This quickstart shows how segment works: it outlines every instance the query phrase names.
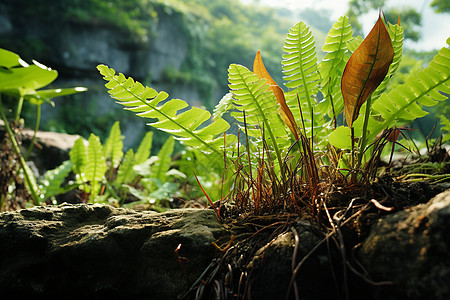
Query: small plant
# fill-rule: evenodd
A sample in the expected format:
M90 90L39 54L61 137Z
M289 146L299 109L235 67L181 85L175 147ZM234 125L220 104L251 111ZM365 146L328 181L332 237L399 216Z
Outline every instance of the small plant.
M347 17L341 17L333 26L322 49L326 54L323 62L317 63L314 39L308 26L302 22L297 23L289 30L283 47L284 51L282 65L287 92L283 91L270 76L258 51L252 71L241 65L231 64L228 70L230 93L222 99L216 107L213 120L209 112L199 108L191 107L184 101L177 99L167 100L169 94L156 91L120 74L107 66L99 65L98 69L107 82L106 86L112 98L139 116L153 120L148 125L170 133L186 146L193 147L208 154L211 164L225 163L226 169L234 175L227 180L232 182L230 197L244 211L250 208L258 213L280 207L294 209L304 202L314 213L320 205L320 194L333 184L348 185L364 185L374 180L377 174L377 165L384 147L389 141L391 128L399 127L427 114L423 108L447 99L441 92L449 92L450 68L450 48L442 48L427 68L419 70L407 78L405 83L386 90L387 84L397 69L402 55L403 30L400 24L384 24L381 15L366 39L354 37ZM229 113L241 127L237 135L226 133L230 126L221 118L224 113ZM319 101L319 92L325 97ZM346 123L339 121L341 115Z
M157 210L165 209L162 200L169 200L181 196L180 185L176 179L183 181L187 178L184 173L172 167L172 154L174 150L174 138L168 138L156 156L150 156L152 146L153 132L147 132L135 153L131 148L124 154L122 138L119 122L115 122L110 131L109 135L103 145L97 135L91 134L87 142L82 138L77 139L69 154L71 159L64 162L58 167L46 173L40 185L41 199L52 199L56 204L55 196L77 189L81 190L81 201L88 202L107 203L118 206L129 206L133 207L139 204L148 205ZM131 196L137 198L130 200Z
M30 194L34 205L40 204L40 199L35 176L27 164L26 161L30 154L36 138L36 133L39 128L41 116L41 104L46 103L53 105L52 98L63 96L86 91L87 89L83 87L79 87L62 89L41 89L54 81L59 76L57 72L35 61L30 65L25 62L16 54L10 51L0 48L0 113L7 133L4 139L6 141L0 154L2 155L1 172L1 181L2 187L0 195L0 208L1 210L7 199L21 198L26 199L28 192ZM22 111L25 100L36 107L36 122L34 126L34 135L27 151L24 156L20 147L20 142L18 135L22 121L21 116ZM5 112L5 108L1 98L4 95L17 100L14 120L10 123ZM18 187L24 187L25 191L18 191ZM8 196L14 194L12 191L15 191L15 196ZM25 178L23 183L21 178ZM17 194L22 194L20 198Z

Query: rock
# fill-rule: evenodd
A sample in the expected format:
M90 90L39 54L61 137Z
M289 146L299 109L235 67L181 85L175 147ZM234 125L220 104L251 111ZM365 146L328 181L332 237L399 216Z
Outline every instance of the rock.
M37 145L33 147L33 151L30 160L32 160L38 169L40 175L44 175L45 171L53 169L61 165L64 161L69 159L69 152L73 146L75 141L81 136L77 135L73 135L62 133L43 131L38 131L36 134L36 141ZM23 140L22 140L24 147L28 147L35 131L28 129L23 129L22 132L23 136Z
M3 295L14 297L44 297L48 299L143 299L174 299L185 291L199 276L215 255L215 249L210 243L226 233L212 210L185 209L173 210L164 213L142 212L96 204L92 205L82 204L77 205L63 204L58 206L35 207L19 211L2 213L0 217L0 286ZM180 246L178 253L179 261L174 251Z
M295 266L303 261L295 280L301 299L347 299L383 299L387 300L400 299L450 299L450 190L438 195L428 202L383 217L375 222L361 247L352 249L356 242L343 236L345 247L340 248L338 235L325 239L326 232L305 221L292 221L287 229L261 235L266 229L255 235L251 225L233 227L219 222L212 210L178 209L160 213L136 211L97 204L93 205L81 204L38 207L0 214L0 288L4 296L53 299L176 299L183 295L188 299L210 299L218 290L233 293L245 291L248 299L285 299ZM361 265L369 272L366 277L376 283L393 282L388 286L371 285L355 274L348 266L361 270ZM231 233L237 237L227 251L219 252L210 244L220 240L223 246L230 240ZM210 285L192 284L199 279L207 279ZM202 289L204 298L196 298L194 294ZM288 299L296 299L292 287ZM344 260L341 250L347 254ZM294 260L296 245L298 250Z
M292 262L295 245L294 232L290 230L278 236L272 241L258 251L246 269L250 270L250 292L252 299L285 299L293 272ZM310 259L306 260L299 270L296 282L301 299L332 299L338 292L334 286L326 244L317 251L314 252ZM324 237L317 228L306 223L295 226L299 241L296 261L294 265L297 266L301 259L311 251ZM294 291L291 287L289 299L294 299Z
M386 281L392 281L394 286L380 291L379 299L450 299L450 189L439 194L426 204L421 204L397 213L386 216L381 219L373 226L370 234L362 246L360 253L361 261L375 280Z

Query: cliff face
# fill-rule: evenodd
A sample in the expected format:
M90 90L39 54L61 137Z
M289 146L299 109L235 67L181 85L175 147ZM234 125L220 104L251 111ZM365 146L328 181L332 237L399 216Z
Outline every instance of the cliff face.
M174 11L168 11L161 8L157 11L157 23L153 19L146 38L136 41L127 32L95 20L83 23L72 21L51 22L41 13L33 14L29 12L30 8L15 7L14 1L5 1L12 3L0 4L0 47L16 52L26 61L30 63L34 59L58 71L60 75L54 85L60 87L83 85L90 90L76 97L77 100L57 101L56 108L43 107L43 126L48 120L66 118L61 115L74 110L65 106L78 106L77 109L97 120L105 119L104 124L95 123L106 133L115 119L107 120L111 116L115 116L122 121L122 132L127 138L124 143L128 146L135 145L141 136L145 120L133 118L132 114L119 112L120 108L109 98L102 79L96 68L97 64L105 64L120 72L156 89L167 91L171 97L184 99L195 105L200 105L200 97L197 85L181 81L167 82L165 74L168 70L180 71L189 54L190 40L183 15ZM77 120L83 122L82 114ZM21 14L25 9L28 14Z

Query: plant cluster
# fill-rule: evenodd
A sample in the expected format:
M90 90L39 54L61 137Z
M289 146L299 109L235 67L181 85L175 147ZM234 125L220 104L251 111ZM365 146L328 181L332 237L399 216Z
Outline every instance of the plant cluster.
M14 207L14 199L22 199L24 203L29 193L35 206L40 203L36 179L26 161L30 154L36 139L36 133L39 128L41 116L41 107L44 102L54 106L52 98L82 92L87 88L81 87L58 89L41 89L54 81L59 76L57 72L35 61L30 65L24 61L15 53L4 49L0 49L0 115L3 121L6 133L2 140L0 172L2 187L0 194L0 209L7 203L9 207ZM25 101L30 104L36 107L36 122L34 126L34 135L25 156L20 148L20 130L22 121L21 114ZM16 104L13 122L8 121L6 109L4 108L1 96L12 99Z
M119 122L115 122L111 129L109 135L103 145L98 136L91 134L87 142L82 138L77 139L69 154L70 160L65 161L57 168L46 173L39 188L42 200L52 199L53 203L57 202L55 197L75 189L80 191L80 202L108 203L117 206L124 206L149 208L159 210L170 208L170 201L177 197L185 196L180 188L181 182L185 182L186 176L179 168L175 168L172 159L174 148L174 138L168 138L155 157L151 155L153 132L147 132L137 150L129 149L124 154L122 138Z
M167 92L159 92L123 75L104 65L99 65L98 69L104 77L109 93L118 103L139 116L150 119L149 125L171 134L187 147L196 149L208 155L211 164L224 164L224 183L229 185L222 192L244 211L264 212L278 207L296 209L304 204L314 213L318 208L327 190L336 186L353 186L367 184L375 180L384 148L390 143L397 143L400 127L427 114L423 109L445 100L449 91L450 65L450 48L442 48L427 68L418 70L407 78L403 84L386 89L388 82L398 69L402 56L403 30L400 24L385 24L380 14L378 20L366 38L354 37L347 17L341 17L333 26L322 49L326 54L321 63L317 62L314 38L308 26L301 21L290 28L283 47L282 66L287 92L283 91L265 69L260 53L256 55L252 71L241 65L231 64L228 69L228 79L230 91L217 105L213 116L206 110L189 106L185 101L178 99L168 100ZM222 118L224 114L230 114L240 128L237 135L228 132L230 125ZM323 95L323 100L319 101L319 95Z

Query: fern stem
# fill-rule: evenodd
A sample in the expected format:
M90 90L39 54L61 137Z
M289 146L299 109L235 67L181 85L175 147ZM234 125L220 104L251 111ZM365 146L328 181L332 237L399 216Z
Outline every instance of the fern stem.
M19 121L21 113L23 107L24 97L21 95L20 94L19 100L17 105L17 109L15 119L15 121Z
M249 190L251 186L252 188L253 194L254 192L253 184L252 169L251 159L249 142L247 128L246 118L245 113L245 109L243 112L244 121L244 125L246 138L246 145L248 158L249 168L249 175L250 177Z
M366 136L367 132L368 123L370 115L370 111L372 102L372 97L369 97L366 102L366 111L365 111L363 127L361 140L360 143L358 161L357 167L360 167L365 151L365 149L367 142Z
M31 154L31 152L34 146L34 144L36 140L37 132L39 128L41 119L41 105L37 105L36 120L34 131L34 133L32 139L28 148L25 156L25 160L28 160Z

